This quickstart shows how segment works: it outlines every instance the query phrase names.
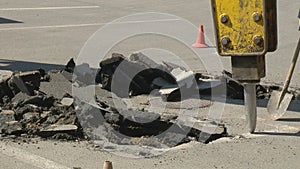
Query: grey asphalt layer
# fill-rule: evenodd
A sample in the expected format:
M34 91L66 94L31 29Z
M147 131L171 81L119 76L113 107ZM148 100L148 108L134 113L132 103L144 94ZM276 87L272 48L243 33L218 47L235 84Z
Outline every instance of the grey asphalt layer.
M13 0L0 0L0 21L5 23L0 23L0 69L19 70L28 70L41 67L49 69L62 67L71 57L77 57L82 47L92 34L107 23L124 16L140 12L154 12L169 13L186 19L196 26L203 24L205 28L205 33L207 42L211 41L211 45L215 47L214 32L210 5L210 1L204 0L197 1L193 0L180 1L176 0L169 1L163 0L150 1L138 0L114 0L110 1L98 0ZM0 168L14 169L25 168L39 168L42 164L38 162L29 164L20 159L27 154L22 153L24 149L28 155L25 159L37 160L39 156L50 160L68 167L101 168L102 162L107 159L113 160L116 168L222 168L297 168L299 159L299 126L299 113L287 112L286 121L274 122L267 120L265 108L259 108L260 121L257 130L263 132L262 137L251 136L251 139L235 139L206 146L194 142L186 148L175 150L157 158L139 160L123 158L102 152L88 149L85 144L61 143L54 147L52 142L42 142L35 145L8 143L1 141L0 160ZM262 80L268 82L283 83L299 36L297 16L300 4L300 0L278 0L279 40L278 50L267 55L267 77ZM133 52L151 47L163 48L174 53L179 56L194 70L205 71L205 66L198 60L191 60L193 53L177 41L156 35L147 35L128 39L112 48L107 55L113 52L119 52L128 55ZM227 107L224 113L224 120L229 128L230 133L241 134L246 132L245 126L243 106L237 105L226 105ZM300 87L300 64L297 64L292 85ZM230 58L221 58L224 68L230 71ZM14 154L11 149L1 145L7 144L11 147L22 150L19 154ZM210 52L208 57L217 57L215 53ZM274 136L274 132L279 134Z
M1 64L0 69L18 69L26 67L30 68L43 66L36 63L50 64L56 66L65 64L72 57L77 57L84 44L93 33L104 25L118 18L128 15L141 12L156 12L167 13L181 17L188 20L197 27L199 24L203 24L205 28L206 40L212 42L210 46L214 46L215 39L210 6L210 1L194 1L190 0L186 1L166 1L160 0L151 2L147 1L129 0L125 1L117 0L112 1L80 0L67 0L63 1L55 0L31 0L26 2L19 0L14 1L2 0L0 3L0 17L16 21L22 23L12 23L0 24L0 52ZM279 43L277 52L267 54L267 77L262 81L283 83L299 36L297 15L299 10L300 2L296 0L291 0L287 1L278 1ZM193 53L181 44L167 38L162 37L144 36L145 37L132 38L117 45L112 49L108 55L112 52L119 52L127 55L135 51L141 50L146 47L159 47L170 51L181 57L193 70L205 71L205 68L201 62L192 60L190 57ZM300 67L298 63L291 86L300 86ZM224 68L230 71L230 58L222 58ZM28 61L29 63L24 63L20 64L19 61ZM211 57L219 57L213 54Z

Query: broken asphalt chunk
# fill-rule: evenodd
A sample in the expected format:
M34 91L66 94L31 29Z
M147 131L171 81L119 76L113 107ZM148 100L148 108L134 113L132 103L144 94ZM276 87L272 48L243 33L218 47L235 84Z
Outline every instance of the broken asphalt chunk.
M66 65L64 70L68 72L73 73L74 71L75 66L76 66L75 62L73 58L71 58Z
M66 97L62 99L60 103L64 106L70 107L74 102L74 99L72 98L66 98Z
M40 89L40 91L44 93L48 96L52 96L58 99L62 99L66 93L67 94L72 95L72 83L61 74L59 73L50 73L50 82L41 82Z
M2 110L2 112L0 114L0 133L3 134L13 134L18 135L22 133L23 132L22 125L17 121L16 120L14 116L15 115L14 111L8 110Z
M44 95L40 95L30 96L24 93L20 92L20 93L13 97L11 103L13 106L14 107L23 106L27 104L31 104L37 106L50 108L54 104L55 100L55 98L51 96L49 97Z
M101 68L98 76L100 77L103 88L113 92L120 97L136 96L142 94L149 94L152 90L160 88L152 83L154 79L160 77L164 79L170 83L176 83L176 81L163 65L159 65L146 56L141 53L132 54L129 59L125 58L122 54L113 54L112 58L107 59L101 62L100 65Z
M82 133L81 133L76 125L57 125L55 124L41 129L38 134L40 136L46 138L52 137L54 139L62 139L71 140L79 136L80 137L82 137Z
M35 90L39 90L41 78L41 74L40 71L36 70L38 71L32 71L24 72L14 73L8 81L8 85L14 94L16 94L20 92L20 91L25 93L29 95L33 95Z
M55 125L51 125L47 127L40 130L42 132L54 132L69 131L75 131L79 128L75 125L59 125L53 124Z

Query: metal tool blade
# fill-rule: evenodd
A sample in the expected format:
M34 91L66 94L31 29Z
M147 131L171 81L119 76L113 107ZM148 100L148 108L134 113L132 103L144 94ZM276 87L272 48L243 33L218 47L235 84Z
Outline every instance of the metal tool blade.
M272 94L268 103L267 110L271 119L276 120L282 117L285 113L286 112L293 97L293 95L288 93L285 93L283 98L284 99L280 100L280 97L282 93L281 91L275 91L275 89L272 93Z
M246 117L249 129L249 132L252 133L255 131L256 125L257 115L256 90L256 84L254 83L248 83L244 85L245 104L246 114L247 112Z

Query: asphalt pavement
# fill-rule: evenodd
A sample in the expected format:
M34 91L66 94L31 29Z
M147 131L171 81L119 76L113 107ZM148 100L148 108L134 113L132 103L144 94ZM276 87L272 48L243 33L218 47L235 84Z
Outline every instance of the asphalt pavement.
M116 19L137 13L148 12L167 13L185 19L194 25L196 30L199 24L204 25L206 41L212 48L202 50L202 57L214 61L220 59L224 69L231 71L230 58L221 58L216 54L210 1L203 0L199 1L159 0L154 1L134 0L114 0L110 1L98 0L6 0L0 0L0 70L29 70L40 67L50 69L62 67L72 57L77 58L84 45L95 32ZM259 108L259 117L258 130L262 133L250 136L246 134L243 106L234 104L227 104L224 113L224 120L228 125L230 133L238 135L238 137L218 143L211 144L207 146L197 143L193 143L172 151L160 157L152 159L129 159L117 156L100 151L96 151L87 143L58 143L41 141L35 144L18 143L0 141L0 168L12 169L27 168L70 168L74 167L91 168L101 168L103 161L108 159L113 160L116 168L243 168L298 168L300 159L299 124L299 113L288 112L286 116L287 121L273 122L266 117L266 111L264 107ZM285 79L294 50L299 36L297 16L300 4L300 0L278 0L278 23L279 39L278 50L267 55L267 75L263 82L282 84ZM195 53L188 48L193 44L183 45L180 41L160 35L147 34L128 38L113 46L105 55L109 56L113 51L128 55L133 52L153 48L169 51L168 56L164 53L158 53L156 57L161 58L166 57L168 61L182 61L195 71L206 71L207 66L198 58L194 59ZM299 61L292 82L293 87L300 87L300 66ZM159 19L153 22L170 22L170 20ZM170 52L180 57L175 59ZM99 56L99 61L95 60L95 64L99 63L101 56ZM191 34L188 32L180 32L184 34ZM101 39L105 41L110 39ZM298 101L295 106L299 105Z
M168 13L183 18L190 22L196 27L201 24L204 25L206 40L210 46L215 46L215 41L211 10L210 1L166 1L160 0L151 2L145 1L129 0L125 1L117 0L112 1L80 0L67 0L63 1L55 0L31 0L26 2L19 0L13 1L1 0L0 16L5 23L0 23L0 45L1 69L20 69L36 67L48 66L49 68L65 64L72 57L77 57L85 42L100 28L118 18L142 12L151 12ZM277 52L267 54L267 77L262 81L281 83L285 80L289 65L299 36L297 15L298 13L300 2L296 0L278 1L278 17L279 43ZM201 61L192 59L193 54L188 47L169 38L158 36L144 35L144 37L129 38L114 46L107 55L113 52L119 52L127 55L133 52L141 50L145 48L158 47L174 53L178 56L194 70L205 71L205 66ZM300 67L298 63L292 83L292 86L300 86ZM226 70L231 70L229 58L221 58L223 65ZM207 57L219 57L213 52L209 52ZM197 35L194 35L196 40Z

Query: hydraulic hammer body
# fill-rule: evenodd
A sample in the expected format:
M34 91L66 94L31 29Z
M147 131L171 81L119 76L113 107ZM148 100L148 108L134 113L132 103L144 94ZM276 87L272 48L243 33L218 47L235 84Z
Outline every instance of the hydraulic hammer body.
M245 106L247 114L247 121L249 125L249 130L252 134L256 127L256 84L259 83L261 78L265 77L265 56L267 52L274 52L277 48L277 0L211 0L214 21L217 47L219 55L224 56L230 56L232 64L232 73L234 78L244 84L245 98Z

